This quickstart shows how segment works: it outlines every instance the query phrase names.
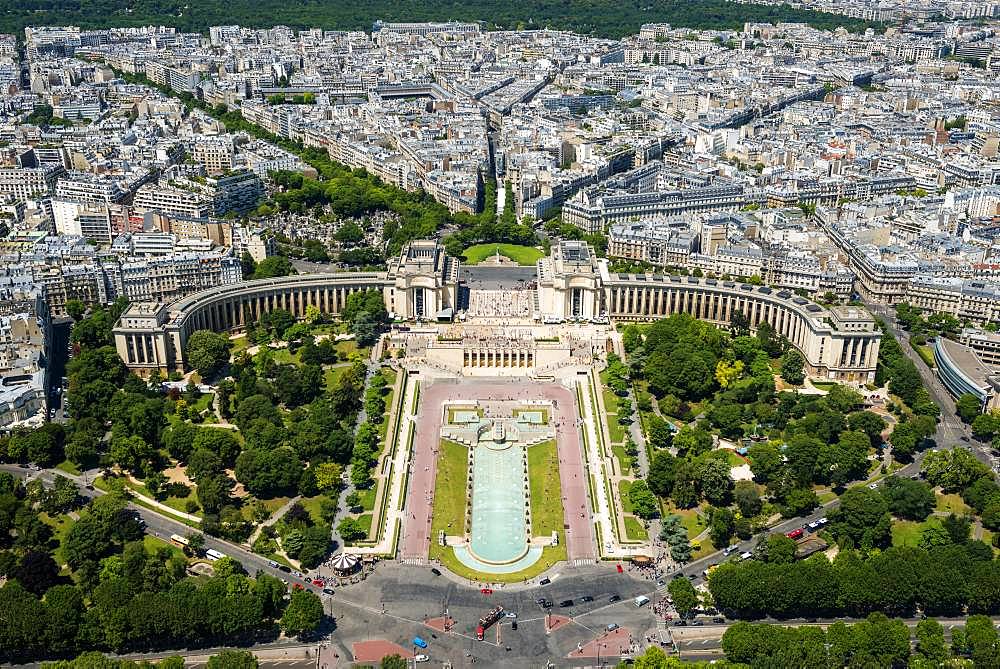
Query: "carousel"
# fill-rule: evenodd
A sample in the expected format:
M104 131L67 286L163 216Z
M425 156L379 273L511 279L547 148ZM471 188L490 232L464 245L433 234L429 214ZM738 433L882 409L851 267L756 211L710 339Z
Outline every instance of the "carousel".
M335 571L337 575L342 577L351 575L357 571L361 562L358 557L352 554L346 553L340 553L332 558L329 563L330 567Z

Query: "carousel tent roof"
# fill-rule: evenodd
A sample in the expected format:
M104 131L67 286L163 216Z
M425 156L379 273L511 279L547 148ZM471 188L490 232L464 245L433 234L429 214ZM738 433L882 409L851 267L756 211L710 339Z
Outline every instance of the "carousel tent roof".
M358 558L354 555L345 553L341 553L333 557L331 564L333 568L339 571L346 571L355 568L358 563Z

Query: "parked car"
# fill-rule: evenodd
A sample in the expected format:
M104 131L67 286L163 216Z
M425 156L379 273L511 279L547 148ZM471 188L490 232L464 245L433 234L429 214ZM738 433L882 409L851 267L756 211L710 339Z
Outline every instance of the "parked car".
M430 660L429 656L425 654L418 654L414 656L414 662L418 663L422 663L427 662Z
M436 567L431 569L431 573L436 576L441 576L441 572Z
M619 624L617 623L611 623L607 625L606 630L609 632L613 631L619 628Z
M609 598L609 603L613 603L617 602L621 600L621 596L617 594L612 594Z
M326 587L327 588L323 588L322 592L325 594L329 595L333 595L334 594L334 590L332 588Z
M594 600L593 596L586 595L581 598L582 602L586 603L593 602Z
M566 608L570 607L574 605L574 601L572 599L568 599L560 602L559 606L562 608Z
M539 581L539 585L543 586L551 583L550 579L546 577L547 578L544 578Z

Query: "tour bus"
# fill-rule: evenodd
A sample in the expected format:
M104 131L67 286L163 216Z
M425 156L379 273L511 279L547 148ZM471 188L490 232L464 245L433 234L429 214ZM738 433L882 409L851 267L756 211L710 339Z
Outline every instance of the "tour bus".
M226 555L214 549L209 549L204 553L209 560L214 561L218 560L226 556Z
M504 613L504 607L498 605L492 609L485 615L479 619L479 623L476 630L477 640L483 641L485 632L488 629L502 617Z
M176 546L182 548L186 548L189 544L188 539L184 537L177 534L172 534L170 537L170 542Z

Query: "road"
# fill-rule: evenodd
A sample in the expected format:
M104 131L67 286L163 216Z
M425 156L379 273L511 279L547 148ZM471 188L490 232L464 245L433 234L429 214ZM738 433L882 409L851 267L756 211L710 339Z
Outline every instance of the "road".
M989 451L972 438L968 427L955 414L955 403L949 392L912 347L909 342L909 334L899 326L893 309L885 305L867 304L869 310L883 319L888 329L896 338L904 354L915 364L924 386L941 409L941 416L936 428L935 439L938 446L948 448L961 444L969 447L980 461L993 466L993 459Z

